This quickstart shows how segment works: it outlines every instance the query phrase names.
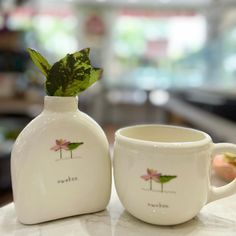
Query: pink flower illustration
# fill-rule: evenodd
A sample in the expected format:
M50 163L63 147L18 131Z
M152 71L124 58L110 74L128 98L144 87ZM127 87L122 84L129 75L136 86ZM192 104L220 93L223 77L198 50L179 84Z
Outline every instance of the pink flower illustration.
M69 146L67 146L71 143L70 142L64 139L60 139L56 140L56 146L55 144L52 148L51 146L51 150L57 151L60 150L60 160L62 157L62 150L69 150Z
M159 182L160 180L161 173L158 173L156 170L147 168L147 174L140 176L140 177L146 181L150 181L150 190L152 190L152 180L156 181L154 182Z
M77 148L83 144L85 143L83 142L72 142L68 141L65 139L56 139L56 145L55 145L49 149L57 152L58 150L60 154L60 159L64 158L63 157L62 154L62 150L65 150L70 152L70 158L73 159L73 150L77 149Z
M162 174L157 172L157 171L153 169L147 168L147 174L140 176L143 180L148 181L149 181L150 186L150 190L152 190L152 181L156 181L154 182L161 184L161 192L163 192L163 185L168 182L172 180L173 179L177 178L177 175L162 175Z

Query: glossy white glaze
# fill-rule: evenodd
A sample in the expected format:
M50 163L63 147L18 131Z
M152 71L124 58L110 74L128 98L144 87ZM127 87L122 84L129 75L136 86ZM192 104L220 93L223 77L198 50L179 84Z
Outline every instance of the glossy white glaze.
M107 140L103 131L95 121L85 114L78 110L78 100L74 97L51 97L45 96L45 106L43 112L31 122L27 126L18 137L12 150L11 163L12 183L16 210L19 221L26 224L32 224L60 218L74 215L95 212L103 210L107 205L110 197L111 185L111 166L109 154L109 146ZM64 147L60 151L51 149L56 145L55 140L63 139L72 142L83 142L83 144L71 152Z
M236 152L236 145L230 144L213 144L210 137L203 132L185 128L171 126L157 125L143 125L124 128L117 131L114 149L114 175L117 192L122 203L126 209L134 216L148 223L163 225L170 225L179 224L189 220L195 216L206 203L236 193L236 181L221 188L212 188L209 181L211 158L213 150L218 153L226 150ZM165 178L173 178L168 181L165 182Z

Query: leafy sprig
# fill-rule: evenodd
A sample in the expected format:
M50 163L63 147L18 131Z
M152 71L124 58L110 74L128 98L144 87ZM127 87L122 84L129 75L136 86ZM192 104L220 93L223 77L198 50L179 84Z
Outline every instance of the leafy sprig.
M90 48L87 48L79 51L72 54L68 54L63 58L52 65L50 65L48 61L41 54L35 50L28 48L29 55L34 63L39 69L46 78L45 84L45 88L47 95L52 96L74 96L78 95L89 87L99 79L100 79L102 72L102 68L94 68L91 64L89 57Z
M224 153L224 157L223 160L228 163L236 167L236 154L227 152L228 153Z

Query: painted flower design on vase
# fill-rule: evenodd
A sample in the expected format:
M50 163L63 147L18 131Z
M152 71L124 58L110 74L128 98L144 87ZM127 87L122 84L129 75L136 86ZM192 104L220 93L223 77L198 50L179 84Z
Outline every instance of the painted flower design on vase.
M72 142L68 144L68 149L70 152L70 157L72 160L73 156L73 150L77 149L79 146L83 144L83 142L77 142L79 143L73 142L72 144Z
M50 150L57 151L55 152L59 151L60 157L60 159L63 159L63 155L62 150L69 151L70 153L70 159L73 159L73 150L77 149L77 148L83 144L85 143L81 142L72 142L68 141L65 139L56 139L55 141L55 145L53 147L52 146Z
M51 150L53 150L57 152L58 150L60 154L60 159L62 159L62 150L68 150L68 145L70 142L66 140L62 139L59 139L55 141L56 143L57 144L52 147L51 146Z

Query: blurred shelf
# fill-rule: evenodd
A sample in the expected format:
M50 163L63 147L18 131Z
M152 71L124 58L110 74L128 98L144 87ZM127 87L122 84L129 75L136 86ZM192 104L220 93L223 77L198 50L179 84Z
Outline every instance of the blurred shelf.
M196 127L204 131L208 132L211 136L216 138L220 141L222 141L236 143L236 123L227 119L223 118L208 111L206 111L201 108L199 108L188 103L184 101L183 100L173 96L171 96L167 103L165 105L165 109L184 118L187 121L192 124Z
M42 109L43 105L42 102L34 102L26 100L20 99L0 99L0 115L27 115L30 117L34 117L40 113Z
M12 189L11 191L9 188L9 190L1 192L0 193L0 207L1 207L13 201Z

